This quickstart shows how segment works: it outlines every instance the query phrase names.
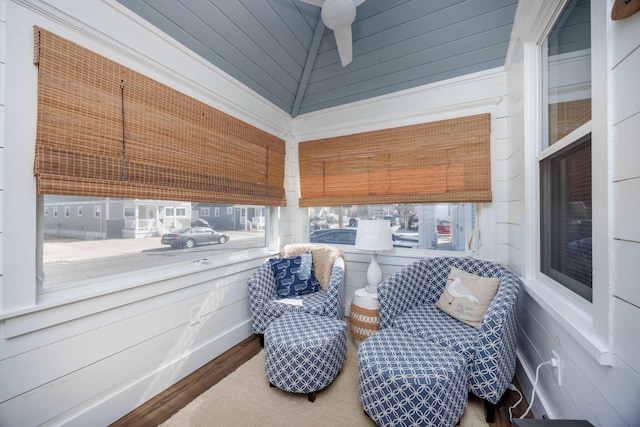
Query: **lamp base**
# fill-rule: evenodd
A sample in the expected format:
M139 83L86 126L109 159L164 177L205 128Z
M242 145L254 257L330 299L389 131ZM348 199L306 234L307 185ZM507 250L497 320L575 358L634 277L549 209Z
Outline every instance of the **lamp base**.
M371 262L368 268L367 273L367 279L368 285L364 288L371 294L377 294L377 289L378 285L382 280L382 273L381 268L377 260L377 253L371 253Z

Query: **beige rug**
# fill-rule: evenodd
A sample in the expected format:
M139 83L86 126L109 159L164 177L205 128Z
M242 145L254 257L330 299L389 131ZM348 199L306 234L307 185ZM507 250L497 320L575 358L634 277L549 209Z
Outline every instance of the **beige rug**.
M202 394L162 425L167 426L348 426L375 426L374 422L365 415L359 400L357 350L349 337L347 356L347 360L341 372L330 386L319 392L314 403L309 402L306 395L289 393L274 387L270 387L265 375L263 350L230 375ZM470 395L469 404L461 420L460 427L484 427L489 425L484 421L484 406L482 401Z

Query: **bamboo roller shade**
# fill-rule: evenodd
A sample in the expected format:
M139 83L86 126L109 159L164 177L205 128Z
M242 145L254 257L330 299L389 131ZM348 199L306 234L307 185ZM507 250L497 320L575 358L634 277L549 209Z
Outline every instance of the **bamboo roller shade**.
M34 173L37 177L39 194L48 194L192 201L199 202L284 206L286 202L284 187L285 142L280 139L43 29L34 26L35 44L34 63L38 65L38 121Z
M466 117L304 142L299 144L299 161L301 181L300 207L404 203L432 203L487 202L492 200L490 172L490 113Z
M586 99L569 101L553 104L549 104L548 111L549 132L548 137L549 145L552 145L582 125L591 120L591 98Z

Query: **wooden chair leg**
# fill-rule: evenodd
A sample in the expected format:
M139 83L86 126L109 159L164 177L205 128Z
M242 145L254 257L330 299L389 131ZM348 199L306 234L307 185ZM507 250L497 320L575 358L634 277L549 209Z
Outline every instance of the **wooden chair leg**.
M485 400L485 406L486 416L485 418L487 423L493 423L495 420L495 413L496 405L489 402Z
M315 401L317 392L315 391L308 393L308 399L310 402L314 402Z

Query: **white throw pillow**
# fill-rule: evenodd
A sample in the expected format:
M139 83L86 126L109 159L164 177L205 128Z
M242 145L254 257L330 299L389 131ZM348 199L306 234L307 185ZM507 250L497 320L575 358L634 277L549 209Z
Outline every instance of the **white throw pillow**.
M474 327L479 328L481 319L491 303L497 291L500 282L500 278L490 278L478 276L453 267L452 266L444 291L435 305L439 309L460 321Z

